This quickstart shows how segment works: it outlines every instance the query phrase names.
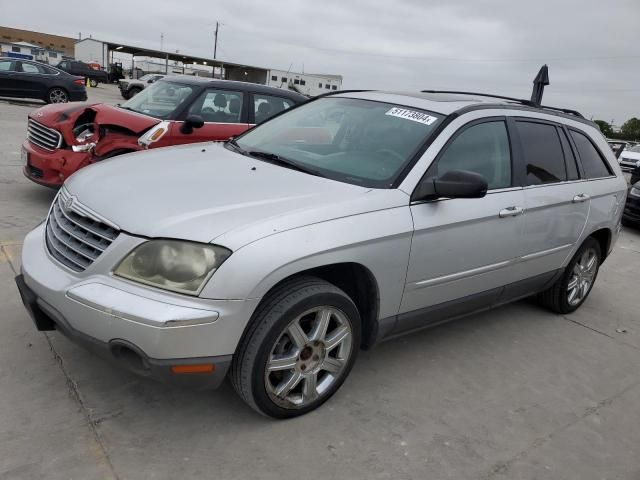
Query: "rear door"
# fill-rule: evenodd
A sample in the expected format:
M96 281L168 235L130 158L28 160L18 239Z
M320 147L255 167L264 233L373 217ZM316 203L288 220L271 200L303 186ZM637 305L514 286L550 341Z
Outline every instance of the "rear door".
M217 88L206 88L181 115L180 120L171 123L171 144L177 144L210 141L224 141L245 131L250 127L247 118L247 112L248 94L244 92ZM190 133L186 134L181 131L185 119L191 115L200 116L205 122L202 128L195 129Z
M40 98L44 97L45 89L47 81L46 72L43 66L22 61L18 61L18 76L20 83L21 95L22 95L32 98Z
M12 60L4 59L0 61L0 96L13 96L20 87L19 80L16 70L16 61Z
M521 264L522 274L531 277L559 269L581 235L589 214L590 200L579 172L574 152L564 127L551 122L530 118L518 118L513 122L515 136L518 140L518 156L525 180L525 208L524 243L526 251Z

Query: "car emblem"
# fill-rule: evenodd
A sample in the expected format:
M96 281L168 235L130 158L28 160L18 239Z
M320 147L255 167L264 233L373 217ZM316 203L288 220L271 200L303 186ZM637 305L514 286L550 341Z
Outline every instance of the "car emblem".
M63 205L65 211L67 211L71 210L75 201L75 197L68 197L70 198L66 199Z
M36 114L39 118L44 116L45 115L41 112L37 112Z

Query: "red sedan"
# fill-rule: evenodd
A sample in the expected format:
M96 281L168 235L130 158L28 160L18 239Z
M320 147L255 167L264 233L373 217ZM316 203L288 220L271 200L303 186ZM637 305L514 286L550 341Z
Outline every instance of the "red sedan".
M119 107L102 104L68 104L48 105L32 112L28 118L28 137L22 148L25 175L31 180L42 185L57 188L78 169L95 162L118 155L144 149L204 141L224 141L286 109L308 100L305 96L295 92L249 83L220 80L211 80L194 77L168 77L150 86Z

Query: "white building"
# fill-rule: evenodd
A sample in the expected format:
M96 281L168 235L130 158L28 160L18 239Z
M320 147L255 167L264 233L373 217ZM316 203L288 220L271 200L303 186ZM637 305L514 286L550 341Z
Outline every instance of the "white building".
M305 95L314 96L333 91L340 90L342 85L342 76L338 75L320 74L312 74L298 73L289 71L277 70L268 70L266 84L273 87L294 89Z
M44 63L50 64L55 66L65 57L63 52L44 48L42 47L25 42L12 42L0 41L0 56L9 57L20 58L28 60L35 60Z

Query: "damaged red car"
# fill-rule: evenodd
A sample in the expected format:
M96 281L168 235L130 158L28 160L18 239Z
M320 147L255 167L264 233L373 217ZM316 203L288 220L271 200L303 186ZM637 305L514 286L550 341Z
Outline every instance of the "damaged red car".
M28 136L22 147L25 177L39 184L56 188L62 185L65 179L84 166L118 155L151 148L205 141L224 141L286 109L308 100L305 96L295 92L249 83L181 76L169 77L155 83L122 105L114 106L103 104L58 104L45 106L28 115Z

